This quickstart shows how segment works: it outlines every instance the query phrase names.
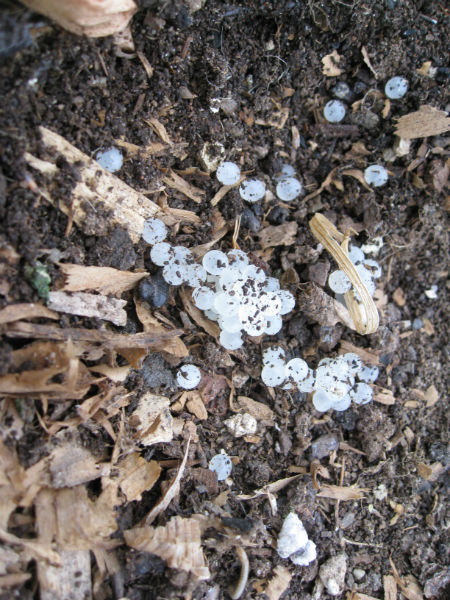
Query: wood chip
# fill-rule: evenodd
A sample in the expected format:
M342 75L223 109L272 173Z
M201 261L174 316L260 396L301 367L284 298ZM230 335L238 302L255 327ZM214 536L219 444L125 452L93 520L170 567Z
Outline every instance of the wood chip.
M438 402L439 398L439 394L435 386L432 384L433 385L429 386L425 392L426 408L429 408L433 406Z
M342 74L344 71L339 65L343 58L344 57L340 56L336 50L333 50L333 52L325 56L321 59L322 65L323 63L322 72L326 77L336 77Z
M7 306L0 311L0 325L20 320L28 320L37 318L60 319L59 315L43 305L31 303L21 303Z
M350 329L355 330L355 326L348 311L344 306L329 295L321 288L313 282L305 284L301 284L298 289L297 294L297 305L308 317L322 325L329 326L333 326L337 323L340 322Z
M135 429L135 433L134 437L138 443L148 446L158 443L169 442L173 439L173 420L169 408L170 400L166 397L147 392L142 395L139 399L137 407L129 418L130 425Z
M179 294L185 308L190 317L195 321L195 323L205 330L208 334L214 338L218 338L220 334L220 329L218 325L204 316L203 312L198 309L193 303L190 293L187 288L183 287L180 290Z
M406 302L406 295L402 288L398 287L394 292L393 295L393 299L396 304L401 307L405 306Z
M385 575L387 576L383 576L384 599L385 600L397 600L397 586L394 577L390 575Z
M153 130L160 138L164 143L169 144L173 144L170 138L164 125L159 121L155 117L150 119L144 119L144 122L150 126Z
M127 456L116 466L119 470L119 486L129 502L142 499L142 493L151 489L159 478L161 472L161 468L158 462L153 460L147 461L141 456L136 451Z
M269 406L245 396L238 396L235 404L235 408L242 411L250 414L257 419L259 424L267 426L273 426L275 422L275 413Z
M374 392L373 397L374 401L378 402L385 405L391 405L395 404L395 398L392 391L386 388L383 388L375 385L373 386Z
M192 392L188 394L188 398L186 403L186 407L189 412L195 416L200 420L206 420L208 417L208 413L206 409L200 393L198 392Z
M378 79L378 76L376 72L371 63L371 61L366 48L363 46L361 50L362 55L365 63L372 73L374 75L375 79Z
M318 497L322 497L342 501L355 500L360 499L364 497L364 493L369 492L369 490L365 488L350 487L346 487L337 485L326 484L322 484L320 490L317 494Z
M66 277L66 284L61 290L67 292L92 291L96 291L104 295L112 295L119 296L124 292L133 289L139 281L149 275L147 272L134 273L127 271L123 271L108 267L86 266L74 264L59 263L59 267Z
M50 476L50 486L56 489L68 487L69 488L109 475L110 471L110 467L109 463L99 464L91 453L85 448L73 442L60 445L52 451L48 459Z
M444 466L439 462L435 462L434 464L428 465L424 463L419 463L417 466L419 476L429 481L434 482L443 474L444 474L446 470Z
M180 192L198 204L202 202L205 192L191 184L186 181L172 170L170 172L170 177L163 177L162 181L169 187L176 190Z
M446 112L429 105L422 105L419 110L408 114L398 119L395 134L404 139L414 139L438 135L450 131L450 117L448 117Z
M201 545L201 532L199 523L196 519L177 516L171 518L165 526L153 527L139 527L125 531L124 535L127 545L135 549L157 555L165 561L169 568L182 570L191 573L198 580L209 579L210 573L205 561Z
M289 587L292 577L289 571L284 565L279 565L273 569L273 576L264 591L264 593L268 598L268 600L279 600L282 595Z
M289 246L295 244L298 227L297 222L288 222L281 225L275 226L267 226L262 231L257 234L259 239L260 246L264 248L280 246Z
M103 295L98 295L81 292L70 294L60 291L49 292L48 304L49 308L59 312L111 321L113 323L118 326L125 326L127 322L127 314L123 307L127 304L127 301L108 297Z
M136 54L141 62L143 66L148 78L150 79L153 77L154 71L153 67L152 66L146 56L141 51L137 51Z
M56 177L60 170L56 165L39 159L28 153L24 155L29 166L56 180L47 187L47 195L50 201L73 220L86 235L106 235L111 227L115 224L127 230L133 242L137 243L141 238L145 220L158 215L159 207L150 200L101 167L97 162L76 148L61 136L44 127L39 127L42 145L49 154L55 157L62 155L79 174L79 180L72 191L70 200L60 197L59 186Z
M91 567L91 560L89 550L75 550L71 551L60 551L61 565L57 566L51 565L44 561L38 561L37 570L37 574L39 582L39 594L40 600L55 600L55 598L66 598L70 597L70 600L85 600L92 597Z
M373 352L363 348L356 346L350 342L346 340L342 340L340 344L339 350L339 354L349 353L347 352L356 353L362 359L364 363L376 366L380 366L379 356Z

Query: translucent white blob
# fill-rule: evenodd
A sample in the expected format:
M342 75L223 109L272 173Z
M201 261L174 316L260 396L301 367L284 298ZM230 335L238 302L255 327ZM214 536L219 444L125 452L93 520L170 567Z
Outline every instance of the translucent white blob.
M193 258L191 250L183 246L174 246L173 249L173 253L174 259L179 261L184 262L190 259L193 260Z
M241 173L239 166L235 163L226 161L220 164L216 172L216 175L219 182L227 186L236 184L239 181Z
M218 250L211 250L204 255L202 262L203 266L208 273L214 275L219 275L229 266L229 262L227 256L222 252Z
M276 194L279 199L285 202L289 202L293 200L299 196L303 192L303 187L299 180L293 177L285 177L279 181L276 187Z
M185 275L184 280L189 286L194 287L202 286L201 285L206 279L206 272L202 265L195 263L186 265L185 270Z
M265 281L262 286L262 290L269 292L270 291L274 292L280 290L280 281L275 277L268 277Z
M285 352L283 348L279 346L270 346L264 350L262 356L263 364L268 365L281 362L284 364L285 356Z
M292 293L287 290L279 290L277 293L281 300L281 304L280 315L284 315L290 312L294 308L295 304L295 299Z
M281 308L281 300L277 293L273 292L262 292L259 297L259 301L258 304L261 310L264 314L268 318L272 317L276 315L280 312Z
M268 365L264 366L261 373L261 378L264 384L270 387L280 386L285 380L285 369L284 364L280 363L272 366Z
M353 401L357 404L365 404L371 401L373 395L373 391L370 385L366 383L357 383L350 392L350 396Z
M295 168L291 165L287 164L283 164L281 168L281 172L277 176L275 179L279 181L280 180L287 177L294 177L296 174Z
M359 371L357 376L360 381L370 383L375 382L379 375L379 371L378 367L374 366L368 366L364 365Z
M123 154L118 148L112 147L105 150L99 151L96 155L96 160L101 167L108 171L112 173L116 172L122 168L123 162Z
M229 294L222 292L216 294L214 301L213 308L217 313L223 317L230 317L237 316L239 309L240 305L239 298L231 296Z
M243 345L243 341L240 333L232 333L222 330L219 337L220 344L227 350L236 350Z
M347 410L350 407L351 403L351 399L350 395L347 394L336 401L334 401L332 406L333 410L340 412Z
M242 324L236 316L232 317L225 317L219 316L218 321L219 325L221 329L229 333L240 333L242 329Z
M321 390L326 391L330 389L334 384L336 380L332 370L325 366L318 366L315 373L315 379L314 388L317 390Z
M320 412L326 412L332 408L332 400L328 394L323 390L316 390L313 394L312 398L312 402L316 410Z
M177 373L176 378L178 385L184 389L193 389L198 386L201 380L201 373L198 367L194 365L190 364L185 364L179 369Z
M331 123L337 123L343 120L345 116L346 112L346 108L343 102L339 100L331 100L327 102L324 108L323 113L326 120Z
M300 358L294 358L287 362L286 367L286 376L291 377L296 383L304 380L307 376L309 372L309 368L307 362Z
M284 559L289 557L295 553L303 550L306 546L308 542L308 536L303 524L296 513L292 512L287 515L284 521L277 540L277 551L279 556Z
M173 256L173 252L172 247L169 243L165 242L159 242L153 246L150 252L150 257L153 263L159 266L163 266L168 264L170 260Z
M315 560L316 560L317 556L316 544L312 541L308 539L306 546L298 551L290 555L289 557L292 563L298 566L307 566Z
M346 361L349 367L350 372L352 375L356 375L362 367L362 361L360 357L355 353L348 352L340 356Z
M343 270L336 270L330 274L328 280L328 284L331 290L336 293L340 294L344 294L351 289L352 285L348 277Z
M269 317L266 321L266 323L264 331L267 335L276 335L282 328L283 323L280 315L276 315L272 317Z
M364 261L365 260L365 256L364 252L358 247L353 245L350 248L348 256L350 260L353 264L358 264Z
M185 274L185 266L177 265L173 263L170 263L164 267L162 273L163 277L168 284L176 286L180 285L184 282Z
M378 262L372 259L366 259L363 263L364 267L370 272L372 277L376 279L380 278L382 274L382 269Z
M205 286L200 286L202 287L197 287L193 290L192 295L193 300L196 307L202 310L206 310L212 308L215 296L215 292L209 288Z
M242 182L239 188L239 192L242 199L245 201L252 203L256 202L265 197L266 187L263 181L256 179L249 179Z
M253 264L249 264L248 266L244 268L243 273L244 278L253 279L254 281L262 283L266 280L266 275L263 269Z
M213 321L218 321L218 319L219 315L212 309L208 309L204 311L205 316L209 319Z
M409 85L408 80L400 76L395 76L387 81L385 88L385 93L388 98L393 99L399 99L403 97L406 93Z
M249 259L246 253L239 249L231 249L227 254L229 260L229 264L233 267L239 268L245 266L249 264Z
M145 221L142 236L145 242L152 245L163 241L167 236L167 229L164 223L159 219L155 218L151 218Z
M314 388L315 380L314 373L312 369L309 369L307 375L304 380L297 382L297 387L298 391L305 393L310 393L312 392Z
M386 184L388 180L388 173L385 167L378 165L374 164L367 167L364 172L364 178L367 184L377 188Z
M232 462L229 456L225 453L221 453L216 455L210 460L209 465L209 469L217 474L218 481L222 481L226 479L231 475L232 469Z
M235 283L241 278L243 283L242 272L237 268L230 267L221 273L219 280L218 285L223 291L228 292L233 291Z

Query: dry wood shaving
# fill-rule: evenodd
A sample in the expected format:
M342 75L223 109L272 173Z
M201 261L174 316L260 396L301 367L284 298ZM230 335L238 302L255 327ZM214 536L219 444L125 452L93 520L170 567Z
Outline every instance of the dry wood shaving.
M288 569L282 565L279 565L273 569L273 576L264 590L264 594L268 597L268 600L279 600L282 595L289 587L292 577Z
M131 415L129 419L130 426L134 428L135 432L134 436L137 442L146 446L164 442L170 442L173 438L173 420L169 408L170 400L166 397L147 392L140 397L137 407Z
M340 485L323 484L318 492L317 496L341 501L354 500L360 499L364 497L364 493L369 492L369 490L365 488L338 486Z
M130 454L115 467L119 469L119 486L121 490L125 495L128 502L142 499L142 493L151 489L159 478L161 472L161 468L158 462L153 460L147 461L134 451Z
M86 266L76 264L60 263L59 266L66 278L66 283L61 291L72 292L85 291L87 290L96 291L104 295L110 294L119 296L124 292L133 289L141 279L148 276L147 272L134 273L127 271L123 271L108 267Z
M172 170L171 169L169 177L163 177L162 181L169 187L176 190L180 192L186 196L190 199L199 204L203 201L204 191L189 183Z
M326 77L336 77L342 74L345 71L338 65L342 62L343 57L339 55L337 51L334 49L332 53L325 56L321 59L322 65L323 63L322 72Z
M97 294L91 294L84 292L67 293L62 291L49 292L48 304L49 308L59 312L81 316L96 318L109 321L118 326L125 326L127 322L127 314L124 308L128 301Z
M60 318L57 313L40 304L28 303L23 303L19 304L15 304L7 306L0 311L0 325L20 320L28 320L36 318L47 318L56 320Z
M396 135L404 139L414 139L438 135L450 131L450 118L446 112L429 105L423 105L416 111L403 116L398 120L395 132Z
M259 239L260 246L265 249L266 248L280 246L290 246L295 244L298 227L297 222L291 221L293 222L288 222L281 225L269 226L265 227L262 231L257 234Z

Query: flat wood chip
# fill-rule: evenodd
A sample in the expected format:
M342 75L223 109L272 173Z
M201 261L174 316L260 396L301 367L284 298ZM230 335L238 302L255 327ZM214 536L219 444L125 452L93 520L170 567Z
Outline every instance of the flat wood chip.
M264 591L264 593L268 598L268 600L279 600L282 595L288 588L290 584L292 577L289 571L284 565L279 565L273 569L273 576Z
M20 320L28 320L36 318L60 319L59 314L40 304L28 303L21 303L7 306L0 311L0 325Z
M262 248L272 247L281 246L279 245L288 246L295 244L298 227L298 224L294 221L275 226L268 226L258 233L259 242Z
M408 114L398 119L395 134L404 139L413 139L439 135L450 131L450 119L446 112L429 105L422 105L419 110Z
M170 442L173 438L173 420L169 409L170 401L168 398L147 392L140 397L137 407L129 418L129 423L135 430L135 438L137 443L149 446L157 443Z
M167 186L176 190L180 192L186 196L190 199L197 203L201 203L205 194L204 191L191 184L186 181L172 170L170 172L170 177L164 177L162 180Z
M322 484L317 496L331 499L343 501L354 500L360 499L364 497L364 493L370 491L364 488L350 487L338 486L340 485Z
M335 49L332 53L325 56L321 59L322 65L323 63L322 72L326 77L336 77L340 75L344 72L342 68L338 66L343 57L339 55Z
M109 297L104 295L85 293L87 292L76 292L71 294L61 291L54 291L49 293L48 304L49 308L59 312L81 316L96 318L109 321L118 326L125 326L127 322L127 314L124 308L128 301Z
M133 289L139 281L149 275L147 272L143 272L135 273L127 271L123 271L108 267L86 266L74 264L60 263L59 267L66 277L66 284L61 290L67 292L74 292L91 290L106 295L112 294L119 297L123 292Z
M158 462L154 460L147 461L141 456L136 451L127 456L116 466L119 470L119 486L129 502L142 499L142 493L151 489L159 478L161 472L161 468Z

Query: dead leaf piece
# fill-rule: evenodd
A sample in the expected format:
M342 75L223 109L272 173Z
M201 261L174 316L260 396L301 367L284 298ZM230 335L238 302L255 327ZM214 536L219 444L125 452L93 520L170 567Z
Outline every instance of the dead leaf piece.
M265 227L258 235L260 244L263 249L270 247L281 246L279 245L288 246L295 244L298 225L296 222L288 222L282 225Z
M164 125L159 121L155 117L150 119L144 119L144 122L147 123L160 138L163 142L169 144L173 144L170 138Z
M438 135L450 131L450 117L447 116L447 113L429 105L422 105L419 110L405 115L398 120L395 134L404 139L414 139Z
M1 529L0 530L0 540L8 544L20 546L24 548L35 558L44 560L56 565L61 565L61 559L58 553L57 553L46 545L34 540L20 538Z
M100 477L109 475L110 469L110 464L98 464L92 454L86 449L80 446L73 444L67 444L58 447L52 452L49 461L49 468L51 476L51 484L53 488L73 487L96 479Z
M125 326L127 322L127 313L123 308L127 303L127 301L113 298L108 298L107 296L90 294L83 292L78 292L70 294L60 291L49 292L48 306L52 309L58 312L101 319L110 321L118 326Z
M183 194L192 200L197 203L201 203L203 199L205 192L198 188L187 182L173 171L170 171L170 177L165 177L161 180L169 187L175 189Z
M143 66L148 78L151 79L153 75L154 71L153 67L152 66L147 58L144 54L143 52L138 51L136 53Z
M179 293L184 306L187 312L192 319L210 335L215 338L218 338L220 334L220 329L218 325L204 316L202 311L195 307L192 301L190 292L186 288L182 287Z
M142 493L151 489L158 479L161 472L161 468L158 462L153 460L148 462L137 453L132 453L125 458L117 467L119 468L119 486L129 502L136 500L141 500Z
M317 496L342 501L353 500L360 499L364 497L364 493L370 490L363 488L351 487L347 487L335 485L323 484L318 492Z
M189 393L189 399L187 400L186 407L190 413L197 417L200 420L205 420L208 418L208 414L202 399L200 393Z
M365 63L372 73L374 75L375 79L378 79L378 76L371 63L370 58L368 54L367 49L363 46L361 50L362 55Z
M297 294L297 303L299 308L310 318L322 325L333 326L339 321L354 331L355 326L346 307L327 294L322 288L313 283L308 283L300 285Z
M141 279L148 276L148 272L136 273L122 271L108 267L85 266L74 264L66 264L60 263L59 267L66 277L66 284L61 291L70 292L93 290L105 295L113 294L119 296L124 292L133 289Z
M358 169L347 169L342 171L341 172L342 175L350 176L358 180L367 190L371 191L371 187L367 184L364 178L364 175L362 171Z
M62 155L79 174L79 180L71 193L71 202L67 203L67 197L61 198L56 178L60 171L58 167L52 163L41 160L28 153L24 156L30 166L45 174L53 180L47 188L46 198L54 204L57 204L52 198L52 193L58 199L58 208L72 219L86 235L106 235L112 225L117 224L126 230L135 244L141 239L145 219L155 216L160 212L159 207L150 200L101 167L97 162L76 148L61 136L43 127L39 127L41 142L48 153L53 156Z
M322 72L325 76L331 77L335 77L340 75L343 73L343 69L338 66L342 59L342 56L339 55L335 49L331 54L324 56L321 60L323 65Z
M158 443L171 441L173 437L172 422L172 417L169 410L170 400L166 397L153 394L149 392L140 397L137 408L130 417L130 424L135 428L136 432L135 437L138 442L146 446Z
M418 471L419 476L429 481L434 482L446 471L445 467L441 463L437 462L430 465L424 463L420 463L417 465Z
M431 162L430 168L430 172L432 176L433 186L435 190L439 193L443 192L444 188L448 185L448 182L450 170L450 158L445 162L436 159Z
M169 568L180 569L191 573L199 580L207 579L211 576L206 564L201 546L201 535L199 523L194 519L187 519L177 516L169 521L166 526L136 528L123 532L127 545L135 549L155 554L167 562Z
M162 334L168 331L162 325L160 321L152 315L148 304L142 301L135 299L136 313L146 332L160 333ZM174 356L181 358L188 356L189 352L186 346L180 337L177 336L153 345L152 347L153 351L159 351L166 352Z
M282 595L288 588L290 584L292 577L288 569L282 565L278 565L273 571L273 576L263 593L268 597L268 600L278 600Z
M37 318L59 319L60 318L58 314L50 310L43 305L30 303L30 304L25 303L21 304L17 304L6 306L4 309L0 310L0 325L20 320L27 320Z

